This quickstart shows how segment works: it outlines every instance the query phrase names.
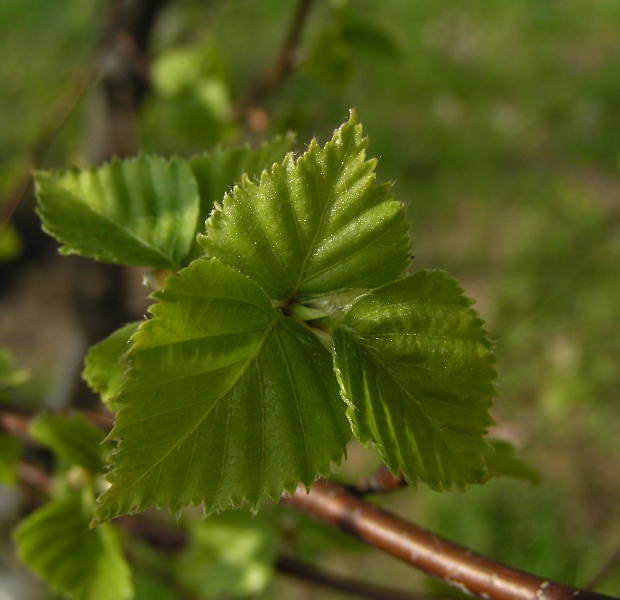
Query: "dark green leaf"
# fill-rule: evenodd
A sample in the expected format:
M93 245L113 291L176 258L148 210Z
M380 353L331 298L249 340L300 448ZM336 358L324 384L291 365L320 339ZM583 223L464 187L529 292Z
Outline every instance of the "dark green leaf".
M480 481L484 476L487 444L483 437L491 420L488 414L494 392L491 346L478 318L455 281L439 271L422 271L368 293L355 302L345 315L342 328L334 331L335 365L343 396L350 405L347 414L358 437L363 444L374 443L393 473L402 471L411 483L421 480L434 489L449 489Z
M151 506L169 504L173 511L191 503L203 503L207 513L234 506L246 499L255 509L268 497L278 499L283 489L294 490L300 481L309 486L319 474L328 474L330 462L340 460L350 435L328 351L307 328L273 308L264 292L245 276L213 260L198 259L167 282L166 288L154 295L158 301L151 310L155 317L143 324L132 338L134 343L128 355L130 368L117 401L120 408L111 437L120 441L113 457L114 468L108 477L113 486L101 496L97 517L103 520Z

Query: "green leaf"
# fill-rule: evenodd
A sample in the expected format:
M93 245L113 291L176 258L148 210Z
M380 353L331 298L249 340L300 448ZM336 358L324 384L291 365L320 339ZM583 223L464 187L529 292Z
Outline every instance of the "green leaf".
M0 483L9 486L15 485L17 478L16 470L22 451L22 444L20 440L13 436L0 432Z
M504 440L489 440L490 446L486 458L489 479L493 477L506 476L524 480L534 485L541 483L542 479L541 475L524 461L516 456L515 448L509 443Z
M269 172L264 172L258 185L245 178L212 214L206 225L206 234L198 238L208 254L248 276L260 285L271 299L282 301L320 296L346 289L374 287L392 280L404 272L410 261L410 242L404 207L389 194L389 187L376 185L374 169L377 160L365 160L366 141L352 111L349 121L340 127L323 149L313 140L305 154L296 161L289 155Z
M141 322L133 322L119 329L90 349L85 360L85 368L83 372L83 377L91 388L100 395L103 402L113 407L112 399L118 394L127 366L120 361L129 348L129 340Z
M169 504L173 512L190 503L203 503L207 513L239 505L244 498L256 509L267 497L278 499L283 489L293 491L300 481L309 486L317 476L328 474L330 461L340 460L350 435L328 351L306 327L276 310L259 286L241 274L214 260L199 259L170 279L164 289L153 296L159 301L150 309L154 316L137 330L127 357L131 365L117 401L120 408L110 437L120 441L112 459L114 467L108 478L112 485L101 497L96 517L103 520L151 506Z
M223 149L219 147L213 151L198 155L190 159L189 163L198 184L201 204L199 222L201 227L217 203L222 201L226 193L232 190L234 184L240 181L244 173L251 179L258 178L265 168L284 158L294 140L294 135L290 134L286 136L278 136L254 149L248 146L232 149Z
M335 367L344 399L350 404L347 413L357 437L364 445L374 442L389 468L395 473L402 471L410 483L420 480L436 490L462 487L467 483L479 482L485 475L486 430L491 421L488 413L494 393L491 346L480 321L455 281L439 271L422 271L371 292L358 299L345 314L342 327L334 332Z
M143 155L137 158L123 160L115 159L99 168L75 169L63 172L38 172L35 178L39 206L38 210L44 229L62 243L61 252L65 254L78 254L104 262L175 270L181 267L189 253L197 230L199 203L197 184L188 165L179 159L168 160L151 156Z
M254 517L247 512L232 511L218 515L214 515L191 528L190 542L179 558L177 573L181 582L199 595L210 598L224 596L240 597L258 594L263 591L272 579L278 541L278 532L267 520Z
M35 440L51 449L70 464L78 464L94 474L102 473L104 465L102 455L104 451L102 444L105 434L80 413L74 413L70 415L39 414L30 424L30 432Z
M92 498L74 492L71 495L53 500L24 519L14 533L21 559L52 587L76 600L128 600L133 597L130 569L124 557L114 528L109 524L104 524L97 530L89 529L93 505Z

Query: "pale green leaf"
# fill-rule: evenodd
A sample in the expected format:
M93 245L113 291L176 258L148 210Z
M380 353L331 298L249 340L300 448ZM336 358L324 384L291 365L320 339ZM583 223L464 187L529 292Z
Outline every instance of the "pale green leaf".
M68 463L80 465L92 473L97 474L103 470L104 465L103 456L105 448L102 444L104 437L104 433L79 412L68 415L60 414L40 414L30 423L30 432L35 440L51 449Z
M122 356L128 351L130 338L141 322L133 322L119 329L90 349L85 360L85 368L83 372L83 377L91 388L100 395L103 402L113 407L112 399L117 395L127 366L121 362Z
M289 154L282 163L263 173L258 185L246 177L213 213L206 226L206 233L198 238L209 255L247 275L261 286L270 298L284 302L324 295L347 289L376 286L392 280L402 274L409 264L410 242L404 207L390 196L388 186L375 184L375 160L367 160L365 154L367 143L352 111L350 120L336 131L331 141L322 149L314 139L305 154L296 161Z
M203 503L207 513L234 506L245 500L256 509L267 497L278 499L283 489L294 490L299 482L310 485L318 475L328 474L330 462L340 460L350 435L328 351L306 327L275 309L260 287L246 277L214 260L199 259L168 281L164 289L154 295L158 301L151 309L154 317L143 324L133 336L133 346L127 356L130 366L117 402L120 407L111 438L118 440L118 450L112 455L113 469L107 478L113 484L101 497L96 517L103 520L151 506L169 504L174 511L186 505Z
M246 511L229 511L209 518L193 526L190 531L191 535L189 544L179 557L177 572L181 583L199 595L209 598L224 596L229 597L241 597L258 594L263 591L272 579L278 541L278 531L265 519L255 518Z
M22 453L22 444L20 440L13 436L0 432L0 484L11 486L15 485L17 478L17 474L16 470Z
M350 404L347 413L357 437L365 444L374 443L388 466L395 473L402 471L411 483L420 480L434 489L449 489L480 481L485 475L486 430L491 421L488 413L494 393L491 345L479 319L455 281L439 271L422 271L368 293L355 302L344 316L343 327L334 332L335 366L344 399Z
M197 184L188 165L179 159L167 160L158 157L143 155L130 159L115 159L101 167L61 172L38 172L35 177L36 191L39 203L38 212L43 222L44 229L62 243L61 252L68 254L78 254L104 262L175 270L182 266L190 251L198 227L199 201Z
M53 588L76 600L128 600L133 597L130 569L123 555L114 527L106 523L96 530L89 529L93 505L92 498L73 492L71 495L53 500L34 512L21 522L14 533L21 559Z

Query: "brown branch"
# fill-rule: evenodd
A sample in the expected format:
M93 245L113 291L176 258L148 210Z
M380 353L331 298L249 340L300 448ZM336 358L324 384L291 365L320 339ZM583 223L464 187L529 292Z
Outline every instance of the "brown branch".
M146 54L148 50L152 33L160 13L169 0L134 0L130 3L125 0L112 0L110 7L111 12L115 13L114 17L109 19L117 22L123 22L127 30L131 35L142 52Z
M22 440L30 440L29 427L29 422L33 415L33 413L20 411L16 411L8 409L0 410L0 430Z
M308 584L341 592L360 598L371 600L425 600L420 596L398 591L388 588L334 575L307 563L298 560L288 555L280 554L276 559L275 568L281 574L303 581ZM161 520L143 515L120 517L114 521L133 537L140 539L164 552L175 553L186 547L188 540L186 532L177 527L172 527Z
M271 69L264 74L250 98L250 102L256 102L262 97L274 90L290 73L294 67L301 37L313 0L299 0L288 34L282 46L274 64Z
M275 568L278 573L303 581L308 584L333 590L368 600L425 600L422 596L414 595L384 587L334 575L289 556L281 554L276 559ZM173 526L159 518L141 514L140 515L119 517L114 522L134 538L139 539L163 552L174 554L184 549L188 542L188 535L183 529ZM34 508L49 499L51 487L51 476L41 467L22 461L18 470L18 481L23 493L27 496L28 504ZM167 584L175 584L172 580Z
M19 410L7 407L0 410L0 430L19 438L23 440L31 440L29 429L29 423L31 419L45 411ZM114 415L108 411L102 410L80 410L79 412L87 418L94 424L104 430L108 431L112 428ZM69 408L56 411L47 411L53 414L62 414L69 415L77 410Z
M319 480L312 487L309 494L302 488L289 497L283 497L282 502L346 533L470 595L487 600L612 600L612 597L563 585L507 566L477 554L367 502L338 484L325 480ZM140 518L122 518L117 522L139 536L146 537L148 533L152 542L158 541L168 547L177 548L183 543L182 534L152 531ZM0 428L16 435L27 435L27 415L0 410ZM37 480L47 489L44 479L38 479L34 466L19 470L20 482L23 478L31 489L37 487ZM331 581L336 585L339 578L325 574L311 579L319 586ZM109 426L109 415L94 411L86 414L99 420L99 425ZM296 567L283 558L282 568L292 575ZM298 577L304 572L311 578L313 567L298 568ZM398 596L383 596L373 597L398 598Z
M296 64L301 38L314 0L298 0L297 6L286 37L273 64L261 77L256 86L240 104L235 112L239 118L245 117L252 128L260 130L265 128L264 123L269 119L260 106L264 98L280 86L293 70Z
M151 36L159 15L166 4L166 0L109 0L105 28L97 59L101 76L93 97L93 107L90 122L88 158L91 163L100 164L115 156L124 157L135 155L137 148L137 115L150 88L149 65L149 49Z
M351 535L386 553L419 569L470 595L489 600L610 600L607 596L562 585L506 566L461 547L362 500L341 486L325 480L319 480L312 487L309 493L301 489L282 501L287 504Z
M401 489L407 486L406 481L402 472L397 478L392 474L386 465L382 465L371 477L361 480L354 486L349 488L355 495L362 496L371 494L391 492L397 489Z

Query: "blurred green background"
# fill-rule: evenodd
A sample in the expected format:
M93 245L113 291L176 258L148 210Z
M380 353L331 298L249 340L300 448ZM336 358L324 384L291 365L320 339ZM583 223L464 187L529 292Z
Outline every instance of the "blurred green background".
M583 587L596 575L620 546L620 184L618 161L620 146L620 3L615 0L496 0L490 3L467 0L316 0L306 25L295 71L265 100L263 130L253 130L235 118L234 109L271 64L286 33L296 4L288 0L241 0L211 1L169 0L153 36L152 91L140 115L140 147L152 153L190 155L219 143L253 142L290 129L296 131L300 149L315 135L324 143L354 105L370 139L369 154L380 157L379 178L394 181L394 195L407 204L415 239L413 268L443 268L459 279L476 304L498 349L497 433L514 443L545 480L538 486L505 479L461 493L437 495L426 490L399 492L384 502L396 511L481 552L549 578ZM106 6L101 0L0 0L0 196L8 193L45 125L50 109L73 79L92 62ZM40 265L33 261L3 288L0 298L0 344L7 345L34 376L27 393L45 394L58 365L53 342L40 340L35 320L16 323L12 311ZM44 168L84 165L89 105L88 96L71 116L42 159ZM318 559L343 572L360 573L360 563L373 579L402 586L430 584L384 558L328 553ZM0 241L5 266L18 261L29 245L28 236L8 228ZM341 598L278 581L263 597ZM353 447L347 472L371 472L375 463ZM598 589L620 596L620 566L617 561ZM55 315L54 306L41 307L39 291L30 308ZM30 197L19 210L32 210Z

